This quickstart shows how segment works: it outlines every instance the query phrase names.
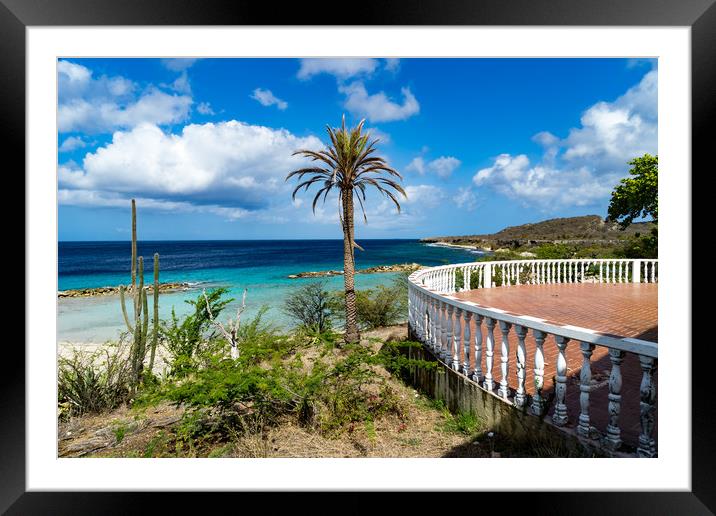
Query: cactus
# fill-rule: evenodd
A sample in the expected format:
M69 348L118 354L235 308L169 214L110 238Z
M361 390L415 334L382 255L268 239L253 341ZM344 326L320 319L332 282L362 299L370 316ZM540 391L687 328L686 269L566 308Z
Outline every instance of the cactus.
M133 337L130 353L130 361L132 366L134 386L138 384L142 376L144 361L147 351L147 341L149 325L149 315L147 293L144 287L144 261L142 256L137 258L136 217L136 202L132 198L132 238L131 251L132 255L131 274L131 286L128 291L123 285L119 287L120 301L123 317L128 330ZM159 253L154 254L154 306L153 329L149 370L152 371L158 337L159 320L158 316L159 274ZM130 320L126 305L126 297L127 291L132 298L133 312L133 320Z
M154 253L154 279L153 302L153 332L149 367L149 371L153 371L156 350L158 339L159 315L158 316L159 304L159 253Z

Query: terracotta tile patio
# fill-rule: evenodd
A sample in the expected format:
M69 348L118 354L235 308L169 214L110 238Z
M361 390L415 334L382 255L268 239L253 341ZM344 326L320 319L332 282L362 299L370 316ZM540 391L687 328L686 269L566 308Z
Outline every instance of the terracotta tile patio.
M577 326L594 330L609 336L636 338L656 342L658 337L657 284L586 284L524 285L505 288L480 289L454 294L455 297L472 301L481 305L501 309L517 315L528 315L544 319L553 324ZM636 446L640 430L640 399L639 390L642 374L638 356L627 352L622 367L623 380L620 424L623 442ZM611 369L607 348L596 346L591 361L593 387L590 396L590 410L591 424L604 434L608 419L608 380ZM576 427L580 410L579 397L579 376L583 359L578 342L570 341L566 350L568 380L566 397L569 419L568 426ZM544 344L545 369L543 394L549 396L553 391L558 351L553 336L548 336ZM529 394L534 394L534 339L530 330L525 342L527 355L526 387ZM508 382L512 390L517 387L516 368L517 337L513 328L509 333L510 348ZM493 375L497 387L501 378L500 365L500 346L502 334L496 324ZM483 340L487 330L482 323ZM482 369L484 374L485 366L483 350ZM475 335L474 320L470 332ZM658 384L656 374L654 380Z

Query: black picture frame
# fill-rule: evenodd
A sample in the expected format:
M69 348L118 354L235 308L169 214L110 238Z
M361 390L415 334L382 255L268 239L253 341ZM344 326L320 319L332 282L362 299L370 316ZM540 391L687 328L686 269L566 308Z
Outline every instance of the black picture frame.
M496 0L470 1L423 0L414 2L364 2L350 12L351 25L459 25L626 26L687 26L691 28L692 50L692 170L713 170L708 129L716 112L716 0ZM123 0L0 0L0 113L5 157L14 156L17 169L25 167L25 30L27 26L144 25L344 25L348 13L327 2L263 2L240 0ZM6 344L5 365L0 376L0 510L12 514L112 514L150 511L150 497L162 496L163 512L200 506L219 509L219 503L242 501L239 507L264 506L274 513L280 510L273 496L243 493L202 493L188 498L187 493L93 493L25 492L25 354L21 346ZM712 360L693 360L691 379L674 380L675 388L688 390L690 380L692 399L692 490L688 492L557 492L511 493L505 507L550 514L712 514L716 509L716 465L712 389L708 384ZM354 493L350 502L343 500L332 509L352 513L374 509L372 501ZM490 507L486 497L499 498L505 493L484 494L466 506L461 502L451 503L442 495L435 501L447 504L446 510L465 510L471 507ZM692 357L708 356L710 339L691 338ZM403 498L401 511L424 505L427 494L415 493ZM327 511L333 502L322 496ZM684 250L690 259L692 250Z

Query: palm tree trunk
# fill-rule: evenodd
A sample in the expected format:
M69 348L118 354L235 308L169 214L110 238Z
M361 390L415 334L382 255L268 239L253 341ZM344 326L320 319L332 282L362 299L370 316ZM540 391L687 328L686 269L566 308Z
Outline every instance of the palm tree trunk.
M347 189L343 191L343 221L344 243L344 278L345 300L345 325L344 342L349 343L360 342L360 336L357 323L357 318L356 295L354 285L355 264L354 257L353 238L354 224L353 201L353 194L352 189Z

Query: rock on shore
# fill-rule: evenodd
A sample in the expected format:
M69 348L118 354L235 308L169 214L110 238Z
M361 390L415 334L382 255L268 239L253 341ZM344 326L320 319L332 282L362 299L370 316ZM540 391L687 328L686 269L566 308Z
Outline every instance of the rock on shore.
M423 266L417 263L405 263L403 264L399 264L379 266L356 270L356 274L388 273L403 272L411 272L423 268ZM315 271L303 272L289 275L288 278L293 279L304 278L327 277L341 275L345 272L342 270L327 270L325 271Z
M110 287L103 287L79 289L73 289L61 291L58 291L57 298L66 298L87 297L117 294L119 294L119 286L112 286ZM159 289L160 293L165 292L171 292L188 290L192 287L189 283L183 282L170 282L166 283L159 283ZM153 290L153 285L149 284L144 287L150 294Z

